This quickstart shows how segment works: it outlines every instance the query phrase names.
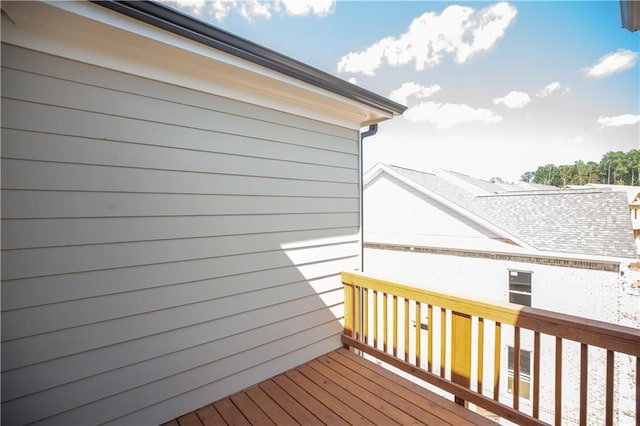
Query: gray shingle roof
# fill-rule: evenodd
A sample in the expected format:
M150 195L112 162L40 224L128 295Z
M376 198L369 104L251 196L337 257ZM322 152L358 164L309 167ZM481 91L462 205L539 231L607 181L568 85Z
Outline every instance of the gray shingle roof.
M578 189L534 189L518 191L504 189L489 182L459 174L457 176L481 189L486 195L474 195L468 190L436 175L395 166L387 165L391 170L483 218L517 238L542 251L635 258L636 251L627 199L624 193L612 191L608 188Z
M505 189L498 185L494 183L470 176L459 173L453 171L447 170L445 171L449 173L460 179L485 191L491 193L496 193L503 192Z
M385 165L389 168L412 181L462 207L470 208L474 196L471 192L433 174L400 167L391 165Z
M498 226L540 250L561 252L623 257L635 257L636 249L632 231L630 215L625 194L620 192L606 191L558 190L560 191L535 191L475 197L472 210Z

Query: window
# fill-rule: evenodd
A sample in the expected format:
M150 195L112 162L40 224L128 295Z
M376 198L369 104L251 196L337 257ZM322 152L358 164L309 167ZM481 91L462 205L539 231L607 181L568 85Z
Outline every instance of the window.
M509 270L509 302L527 306L531 306L531 291L532 273L528 272Z
M521 398L530 399L531 369L531 351L524 350L520 350L520 364L519 369L520 373L519 382L519 394ZM514 348L508 345L508 367L507 371L508 389L508 393L513 393L514 375Z

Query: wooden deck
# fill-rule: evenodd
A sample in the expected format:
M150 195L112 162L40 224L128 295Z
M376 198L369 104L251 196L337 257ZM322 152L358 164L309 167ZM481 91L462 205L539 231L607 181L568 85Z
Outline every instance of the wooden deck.
M339 349L241 392L208 405L165 424L169 426L232 425L253 425L287 424L319 425L374 424L382 425L405 424L452 425L496 425L492 421L466 409L344 349Z

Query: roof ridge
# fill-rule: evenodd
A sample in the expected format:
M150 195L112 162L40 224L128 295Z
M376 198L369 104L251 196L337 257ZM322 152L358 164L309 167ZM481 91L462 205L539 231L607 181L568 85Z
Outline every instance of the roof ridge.
M391 164L389 164L381 163L389 167L400 169L414 172L426 175L437 177L438 176L433 173L426 172L415 169L399 166Z
M514 196L519 196L550 195L568 195L591 194L600 194L611 193L615 191L605 191L595 188L592 189L574 189L568 190L564 189L550 190L532 190L512 191L508 191L490 194L477 195L476 197L491 197Z

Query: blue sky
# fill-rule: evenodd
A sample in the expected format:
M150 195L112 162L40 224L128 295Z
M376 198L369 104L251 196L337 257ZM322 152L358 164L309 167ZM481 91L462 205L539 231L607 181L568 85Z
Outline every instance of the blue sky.
M367 140L364 147L365 170L379 161L425 171L443 168L483 178L498 177L515 182L524 173L546 163L571 164L576 160L598 161L606 151L640 149L640 75L639 68L640 32L632 33L622 28L618 1L594 2L530 2L334 1L277 0L270 2L227 0L166 0L170 4L219 27L400 102L409 107L403 116L381 124L379 134Z

